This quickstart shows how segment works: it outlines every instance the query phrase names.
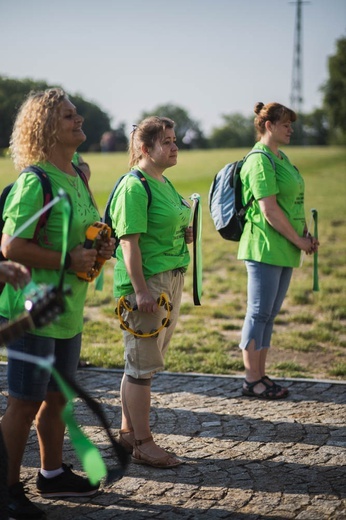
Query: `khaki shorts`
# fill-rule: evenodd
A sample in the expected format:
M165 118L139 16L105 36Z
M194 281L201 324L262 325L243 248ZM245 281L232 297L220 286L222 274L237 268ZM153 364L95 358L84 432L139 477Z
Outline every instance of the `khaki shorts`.
M125 370L125 374L137 379L147 379L151 378L153 374L164 369L164 358L166 353L178 319L184 282L184 276L182 271L178 270L168 271L155 275L146 281L149 290L156 300L163 293L165 293L173 307L170 314L170 325L162 329L159 333L158 337L140 338L135 336L127 331L123 332L125 351L124 350ZM135 311L130 312L124 311L123 315L124 321L128 322L130 328L134 330L140 330L144 332L149 332L160 328L163 319L167 317L167 312L164 307L160 306L157 312L152 314ZM135 293L126 296L132 309L136 303Z

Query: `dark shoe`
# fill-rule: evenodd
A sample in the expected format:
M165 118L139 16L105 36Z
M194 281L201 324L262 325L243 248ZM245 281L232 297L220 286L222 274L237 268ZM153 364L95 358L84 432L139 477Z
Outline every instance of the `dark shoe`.
M88 479L80 476L72 472L72 465L62 464L64 472L57 476L50 479L46 478L39 472L38 473L36 484L38 492L42 497L46 498L69 497L78 497L91 496L96 494L100 484L95 485L91 485Z
M269 376L266 375L262 377L262 382L270 383L268 384L278 389L278 392L282 391L283 392L287 395L289 394L289 390L285 387L283 387L271 379Z
M255 397L261 399L274 400L286 398L288 395L288 393L283 391L282 387L279 385L271 385L262 378L261 379L253 382L244 381L245 386L243 386L242 391L243 396ZM267 387L261 392L255 392L254 389L260 383Z
M31 520L42 519L46 518L45 513L29 500L25 494L26 489L24 487L22 482L18 482L8 488L9 501L8 506L8 513L9 519L18 520Z

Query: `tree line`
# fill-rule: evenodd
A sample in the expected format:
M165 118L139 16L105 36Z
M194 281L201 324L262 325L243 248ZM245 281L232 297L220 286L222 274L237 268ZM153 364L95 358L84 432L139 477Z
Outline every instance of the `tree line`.
M346 37L336 41L336 53L328 59L329 80L320 88L323 94L323 106L307 114L300 114L291 142L295 145L315 145L346 144ZM182 149L226 148L239 147L251 147L255 140L252 116L246 117L239 113L223 114L221 127L213 128L207 137L203 132L198 121L194 120L185 108L171 104L158 105L151 113L143 112L139 115L138 121L154 113L159 116L167 116L174 120L176 124L177 145ZM86 142L81 145L80 151L122 151L127 149L128 141L125 130L125 123L120 122L117 127L112 128L111 117L94 103L88 101L78 94L74 95L69 95L70 99L84 119L83 128L87 136ZM19 106L30 91L43 90L52 86L42 81L35 81L31 79L18 80L0 76L0 151L8 149L14 119Z

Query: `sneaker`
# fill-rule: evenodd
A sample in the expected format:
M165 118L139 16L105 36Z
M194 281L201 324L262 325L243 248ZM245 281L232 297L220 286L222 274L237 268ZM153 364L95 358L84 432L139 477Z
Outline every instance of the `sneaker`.
M31 520L42 519L46 518L45 513L29 500L25 494L27 490L24 487L22 482L18 482L8 488L8 514L10 520Z
M38 474L36 483L38 492L42 497L46 498L69 497L76 497L91 496L97 493L99 487L99 483L96 485L91 485L88 479L80 476L72 472L72 465L62 464L64 472L57 476L52 478L45 478L39 471Z

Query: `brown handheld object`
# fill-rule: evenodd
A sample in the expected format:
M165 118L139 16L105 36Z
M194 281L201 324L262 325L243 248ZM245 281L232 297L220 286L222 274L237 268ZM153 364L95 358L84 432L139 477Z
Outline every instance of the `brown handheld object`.
M89 226L86 232L86 239L84 243L84 248L90 249L95 247L97 251L100 249L100 245L102 241L108 241L111 236L111 228L107 224L100 222L95 222L93 225ZM78 278L82 279L88 282L92 282L100 273L103 266L106 260L107 259L98 254L96 258L95 262L92 268L87 272L77 272Z

